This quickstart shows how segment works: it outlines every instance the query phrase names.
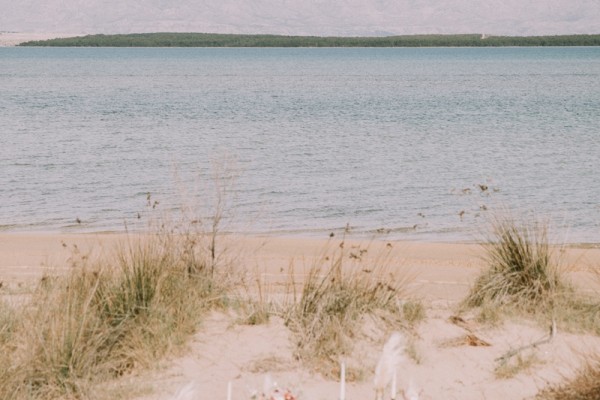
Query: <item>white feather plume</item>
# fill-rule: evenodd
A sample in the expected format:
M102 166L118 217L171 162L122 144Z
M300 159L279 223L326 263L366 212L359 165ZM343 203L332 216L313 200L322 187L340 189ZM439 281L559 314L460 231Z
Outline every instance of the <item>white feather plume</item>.
M195 400L199 399L202 392L200 386L197 382L192 381L180 388L176 395L171 400Z
M376 367L374 381L374 387L378 397L382 397L386 387L390 384L394 375L395 375L399 365L403 358L403 353L405 346L405 337L399 332L393 332L383 348L382 355Z
M404 396L406 400L419 400L419 392L416 387L412 379L412 377L409 382L408 388L405 392Z

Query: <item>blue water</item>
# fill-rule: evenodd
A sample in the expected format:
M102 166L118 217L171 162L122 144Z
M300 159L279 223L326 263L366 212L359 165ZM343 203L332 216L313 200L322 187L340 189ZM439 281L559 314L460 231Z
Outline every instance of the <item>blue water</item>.
M282 49L234 49L0 48L0 230L75 231L121 230L142 225L153 215L169 211L174 219L182 205L200 219L209 214L214 200L215 176L225 192L226 228L234 231L324 235L349 224L355 232L368 235L379 230L397 238L433 240L471 240L479 238L490 216L509 209L517 215L530 212L549 220L556 236L571 242L600 242L600 48L573 48ZM147 192L159 203L154 211L147 204Z

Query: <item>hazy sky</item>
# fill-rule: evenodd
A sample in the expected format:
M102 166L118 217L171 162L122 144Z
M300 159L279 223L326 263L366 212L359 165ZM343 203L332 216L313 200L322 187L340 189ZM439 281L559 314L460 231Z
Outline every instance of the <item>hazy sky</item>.
M338 0L70 0L0 0L0 31L82 33L119 33L165 31L182 31L236 33L263 33L317 35L375 35L433 33L480 33L522 35L588 33L600 33L600 0Z

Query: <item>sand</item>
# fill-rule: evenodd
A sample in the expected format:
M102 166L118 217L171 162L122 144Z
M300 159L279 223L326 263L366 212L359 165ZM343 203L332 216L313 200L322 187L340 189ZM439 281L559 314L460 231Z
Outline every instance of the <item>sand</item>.
M420 399L524 399L535 395L539 389L572 376L587 354L600 353L600 337L579 335L562 332L559 325L557 337L549 343L538 346L532 353L533 365L508 379L498 378L494 373L497 358L512 348L528 344L546 336L549 330L528 321L509 321L495 328L478 324L471 315L463 315L465 323L451 321L458 303L467 293L476 276L485 268L482 247L476 244L345 240L346 251L359 253L363 249L365 261L376 257L390 249L389 267L411 276L407 296L423 300L428 317L418 327L412 339L414 357L405 357L399 375L399 388L406 388L411 380L420 393ZM264 375L268 372L280 386L291 387L303 400L339 399L338 381L326 379L306 369L294 359L292 339L281 318L272 317L268 324L255 326L239 325L233 312L213 312L202 322L182 356L165 359L152 371L138 371L102 388L107 393L117 389L131 394L127 397L148 400L171 400L179 389L191 382L199 388L198 400L226 398L227 382L232 381L233 399L249 399L253 389L261 389ZM77 266L82 257L109 251L125 236L113 234L88 234L72 235L28 234L0 234L0 298L11 299L35 283L44 273L61 273ZM342 239L322 239L246 236L231 236L222 242L236 258L239 266L261 276L266 287L276 295L278 282L284 282L291 267L299 276L320 256L335 249ZM600 267L600 248L569 246L564 253L569 276L581 290L600 291L600 280L589 269ZM370 370L374 370L384 337L373 337L371 341L357 345L355 357ZM348 382L347 399L374 399L371 374L359 382ZM463 340L467 334L474 334L492 346L469 346Z

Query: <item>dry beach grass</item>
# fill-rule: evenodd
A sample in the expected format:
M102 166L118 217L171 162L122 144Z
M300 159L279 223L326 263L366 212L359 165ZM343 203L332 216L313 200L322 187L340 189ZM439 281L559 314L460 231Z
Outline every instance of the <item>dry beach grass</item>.
M383 253L364 261L363 258L370 248L358 246L348 249L343 239L340 243L330 243L321 256L316 259L303 279L301 293L294 293L295 300L285 315L286 324L294 334L298 358L328 377L339 376L340 359L348 357L361 334L361 330L367 321L377 324L384 331L399 328L418 321L418 303L414 302L403 303L407 298L406 286L410 279L402 269L390 270L389 265L390 249L383 249ZM351 364L347 372L351 380L365 375L364 366L355 366Z
M147 366L183 343L194 330L203 313L220 302L222 296L227 290L227 274L224 268L217 271L209 264L199 261L195 245L190 245L190 237L156 234L128 240L114 254L94 260L84 259L62 275L44 275L34 287L28 300L23 304L12 308L3 304L2 354L5 359L0 364L0 397L6 399L86 398L90 396L90 386L120 376L140 366Z
M554 248L541 239L535 241L511 224L501 231L492 263L479 245L424 244L377 241L366 244L346 238L327 241L273 238L240 238L189 229L164 231L149 235L119 237L116 252L104 250L93 257L80 243L78 256L73 256L73 246L62 247L63 237L1 236L0 296L0 397L9 399L92 398L168 399L191 380L202 388L200 399L225 397L228 380L233 382L233 398L250 398L250 388L260 387L264 374L269 371L280 384L293 388L304 399L328 399L338 397L339 361L348 364L348 398L368 398L374 396L372 377L384 342L392 330L403 330L408 340L398 378L399 396L413 379L421 399L491 399L551 396L542 390L550 383L555 388L575 376L584 355L600 351L596 297L581 294L580 288L590 290L591 267L600 265L600 251L593 249ZM498 371L498 359L547 335L547 327L553 316L559 329L554 339L511 357L506 369ZM17 265L31 265L28 271L51 259L60 251L67 266L57 270L39 269L40 275L27 277ZM499 268L499 261L527 260L534 266L519 269L529 280L523 290L506 286L524 281L513 268ZM468 291L470 287L501 287L502 296ZM571 268L556 270L549 252L556 251ZM35 254L25 254L46 240L56 245ZM596 377L597 365L590 359L590 367L580 372L583 377ZM483 309L495 316L496 325L480 322ZM226 256L242 243L247 252L239 258ZM582 393L591 385L578 379L573 385ZM511 276L489 277L490 271ZM68 237L75 242L83 236Z

